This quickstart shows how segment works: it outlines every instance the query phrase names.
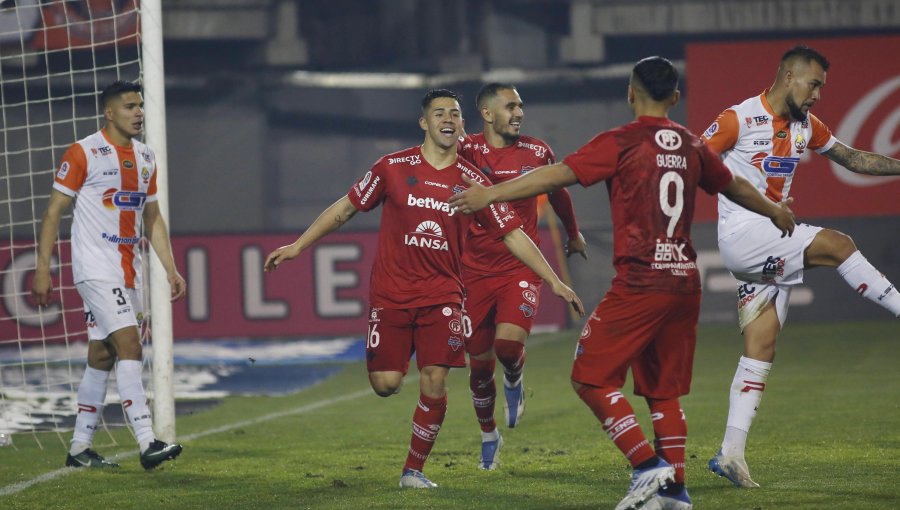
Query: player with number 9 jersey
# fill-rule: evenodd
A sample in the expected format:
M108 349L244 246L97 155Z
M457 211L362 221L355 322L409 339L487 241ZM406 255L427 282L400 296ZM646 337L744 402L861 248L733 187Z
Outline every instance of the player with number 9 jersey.
M709 193L726 193L731 199L766 216L787 232L794 228L789 210L762 197L748 180L734 176L698 137L668 118L668 110L679 101L678 74L671 62L660 57L648 57L635 64L627 92L635 117L633 122L600 134L561 163L539 168L514 180L489 188L473 187L450 202L467 212L497 200L512 200L547 192L578 182L586 187L606 180L611 209L614 235L613 262L617 273L612 286L585 325L577 345L571 375L572 387L597 417L605 431L633 467L632 484L616 510L642 506L652 498L662 498L655 507L690 507L690 499L684 486L684 453L687 429L678 398L689 393L700 304L700 280L690 236L696 190L700 188ZM635 418L633 409L620 391L631 368L635 393L645 398L654 417L655 449L647 440Z

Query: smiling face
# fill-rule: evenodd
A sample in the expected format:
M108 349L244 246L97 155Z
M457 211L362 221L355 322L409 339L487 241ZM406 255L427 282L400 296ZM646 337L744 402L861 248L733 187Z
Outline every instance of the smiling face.
M449 149L456 146L462 131L463 121L460 106L456 99L449 97L437 97L430 102L419 121L421 127L426 133L426 144L431 143L444 150Z
M104 115L107 122L107 133L114 142L120 145L127 145L133 137L137 136L142 132L144 118L143 99L140 92L125 92L118 96L109 99L104 108Z
M524 116L523 103L521 98L515 89L501 89L481 107L481 114L486 126L490 130L504 140L505 145L512 145L520 136L521 124Z
M807 62L797 58L792 64L789 70L785 73L784 84L787 89L785 102L791 117L795 120L802 121L806 120L810 109L820 98L821 90L825 84L826 72L819 63L814 60Z

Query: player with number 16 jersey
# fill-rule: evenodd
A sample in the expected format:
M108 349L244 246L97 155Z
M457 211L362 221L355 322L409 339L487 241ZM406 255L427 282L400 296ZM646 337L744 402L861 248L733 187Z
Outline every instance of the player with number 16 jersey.
M419 126L425 133L424 144L384 156L342 197L323 212L293 244L278 248L268 255L264 266L267 271L275 271L281 262L293 259L319 239L346 223L359 211L368 211L383 204L379 241L371 278L366 354L370 385L378 395L386 397L399 393L413 353L419 370L419 400L412 418L412 435L399 485L404 488L433 488L437 485L426 478L422 471L441 428L447 408L446 380L451 367L465 366L465 341L462 305L461 256L470 222L478 221L551 285L555 293L580 308L580 302L573 292L561 282L521 228L521 222L507 204L500 204L473 218L460 214L446 202L451 195L464 189L468 182L490 184L483 174L457 156L457 140L463 123L457 94L445 89L428 91L423 99Z

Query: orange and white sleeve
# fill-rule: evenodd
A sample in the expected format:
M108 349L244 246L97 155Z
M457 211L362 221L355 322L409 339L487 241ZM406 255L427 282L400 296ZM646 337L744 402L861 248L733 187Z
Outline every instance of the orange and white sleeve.
M720 154L733 148L737 141L739 134L739 125L736 112L732 109L727 109L721 113L702 135L707 144L715 153Z
M812 114L809 114L810 124L812 131L812 136L808 146L809 148L814 150L820 154L826 152L831 149L837 140L833 135L831 131L822 121Z
M154 170L152 175L150 181L147 192L147 202L154 201L158 200L157 193L157 168L154 164Z
M54 179L53 188L69 196L74 196L79 192L85 181L87 176L87 165L85 153L81 145L76 143L69 147L63 156L61 164L57 171Z

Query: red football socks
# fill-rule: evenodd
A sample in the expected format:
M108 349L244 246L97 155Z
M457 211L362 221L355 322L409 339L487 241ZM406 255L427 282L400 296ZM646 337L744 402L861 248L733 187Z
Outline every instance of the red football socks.
M420 393L420 398L413 416L412 424L413 432L411 438L408 456L404 468L422 471L425 462L432 449L437 436L439 432L446 413L447 405L447 394L440 398L430 398Z
M494 417L496 394L496 385L494 379L496 359L480 360L470 357L469 361L470 371L470 386L476 416L483 432L493 432L496 428L496 423Z
M588 405L600 421L603 429L629 461L634 469L640 464L655 457L655 453L642 431L634 415L633 409L619 389L611 387L598 387L583 385L578 392L579 397Z

